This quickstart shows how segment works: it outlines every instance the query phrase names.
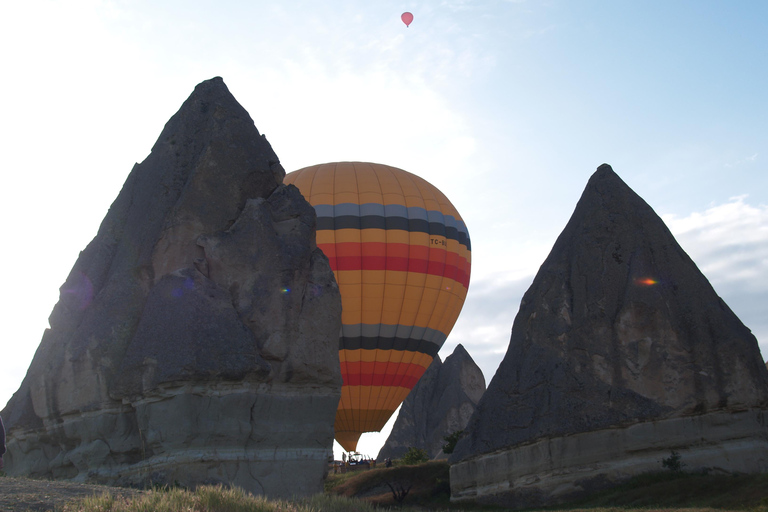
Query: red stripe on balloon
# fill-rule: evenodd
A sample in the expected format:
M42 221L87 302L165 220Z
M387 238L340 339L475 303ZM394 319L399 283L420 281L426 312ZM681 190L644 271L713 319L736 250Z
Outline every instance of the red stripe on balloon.
M468 288L469 283L468 262L466 258L461 257L456 253L442 249L419 246L409 246L405 244L387 244L379 242L358 243L353 242L335 244L317 244L329 259L332 271L367 270L386 270L416 272L450 278Z
M397 363L393 362L389 362L389 368L394 371L383 372L379 371L378 373L385 373L393 375L409 375L418 378L426 371L425 367L416 363L401 362ZM346 369L346 373L350 374L359 373L376 373L377 365L379 370L383 364L388 363L384 361L345 361ZM345 373L344 367L341 373Z
M352 374L343 379L343 386L392 386L403 387L409 389L413 389L419 379L414 377L406 376L401 376L381 374Z
M390 368L396 369L396 373L375 373L375 362L347 362L342 367L342 376L344 385L359 386L397 386L412 389L426 370L423 366L417 364L405 363L399 363L391 364Z

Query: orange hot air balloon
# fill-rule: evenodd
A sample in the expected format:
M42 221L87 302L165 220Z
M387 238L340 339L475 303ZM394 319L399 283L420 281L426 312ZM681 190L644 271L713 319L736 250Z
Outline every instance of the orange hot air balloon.
M406 26L407 28L413 21L414 17L412 13L408 12L404 12L401 16L401 19Z
M418 176L397 168L379 164L356 162L341 162L311 166L288 174L283 182L295 184L317 212L317 244L329 259L341 292L343 310L339 349L343 387L335 423L335 438L346 451L355 451L361 433L380 430L417 382L442 346L458 317L467 293L470 275L471 249L467 229L456 209L438 189Z

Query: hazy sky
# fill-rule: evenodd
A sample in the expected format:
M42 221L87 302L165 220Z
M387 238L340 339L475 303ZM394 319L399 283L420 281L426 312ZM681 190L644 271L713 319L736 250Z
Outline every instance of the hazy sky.
M164 125L200 81L220 75L266 136L288 171L328 161L357 160L385 163L416 173L444 191L462 215L472 237L472 278L463 313L440 354L445 359L459 342L466 347L490 381L507 348L511 326L522 295L568 220L591 173L605 161L660 215L721 296L760 340L762 353L768 358L768 35L768 1L681 0L560 0L300 1L26 0L0 3L0 95L5 98L0 133L2 181L0 208L4 246L0 260L4 275L1 330L3 370L0 374L0 409L18 387L38 345L59 290L80 252L89 243L132 167L146 157ZM384 436L366 435L359 448L375 457ZM409 29L399 19L406 9L415 15Z

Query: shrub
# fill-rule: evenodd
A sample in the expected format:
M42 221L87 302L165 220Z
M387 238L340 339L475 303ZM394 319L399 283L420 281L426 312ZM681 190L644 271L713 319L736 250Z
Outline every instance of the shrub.
M401 504L410 491L413 485L411 482L385 482L390 489L392 493L394 499L396 503Z
M447 442L442 446L443 454L452 454L454 450L457 443L465 431L462 430L458 430L442 438Z
M673 472L680 472L686 464L681 462L682 456L677 452L672 449L670 457L661 460L662 467L668 469Z
M426 450L413 447L410 447L401 459L401 463L405 465L414 465L429 461L429 457Z

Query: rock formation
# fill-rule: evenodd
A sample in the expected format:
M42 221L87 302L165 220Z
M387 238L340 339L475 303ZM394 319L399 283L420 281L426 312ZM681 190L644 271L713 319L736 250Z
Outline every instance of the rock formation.
M326 257L315 246L315 212L295 187L281 184L285 174L274 151L219 77L199 84L180 110L169 120L147 159L134 167L92 241L80 255L64 285L26 377L2 414L8 430L7 473L14 475L127 485L225 483L273 496L289 496L319 492L332 448L333 426L341 383L337 349L341 307L339 292Z
M572 216L523 298L514 322L508 351L466 429L470 434L459 442L451 459L452 499L472 498L517 507L548 504L641 472L663 469L659 461L676 449L689 469L754 472L768 470L768 376L755 338L721 299L652 209L606 165L600 166L589 182Z
M388 458L398 458L405 454L410 447L425 449L430 457L434 458L442 455L442 447L445 443L444 437L464 429L485 389L485 380L482 372L463 346L459 344L443 364L439 356L436 357L403 403L390 435L378 455L377 461L381 462Z

